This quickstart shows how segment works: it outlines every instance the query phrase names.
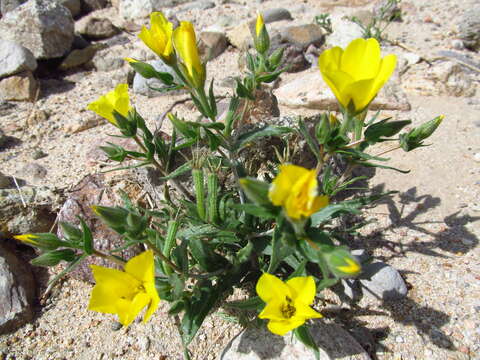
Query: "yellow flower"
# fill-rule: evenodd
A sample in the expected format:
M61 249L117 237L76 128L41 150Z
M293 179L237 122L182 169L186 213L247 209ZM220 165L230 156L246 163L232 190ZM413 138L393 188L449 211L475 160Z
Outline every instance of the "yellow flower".
M323 316L311 308L316 292L316 286L313 277L295 277L285 282L271 274L264 273L257 282L256 291L259 297L267 304L259 315L260 319L270 319L267 327L273 333L282 336L288 332L304 324L306 320L313 318L320 318Z
M347 264L348 265L338 266L337 265L337 269L344 273L349 274L356 274L361 270L361 266L356 262L351 259L347 258L344 259L344 260Z
M150 16L151 29L147 29L144 25L138 36L144 43L147 46L161 58L165 63L170 64L173 60L173 49L172 42L173 24L167 20L161 12L153 12Z
M297 220L303 217L308 217L322 208L328 205L329 201L328 196L318 196L318 188L317 175L315 170L309 170L299 166L293 165L280 165L280 172L271 184L268 195L273 204L277 206L283 206L288 216L292 219Z
M323 78L330 88L343 108L348 109L352 105L356 114L363 111L375 97L380 89L393 73L396 63L396 56L391 54L381 58L379 42L371 37L370 39L356 39L351 42L344 51L341 47L334 47L323 52L319 58L319 67Z
M23 235L18 235L14 236L14 238L20 241L33 245L38 246L39 244L39 242L35 240L39 238L39 236L38 235L30 234L21 234Z
M256 34L257 38L259 36L263 26L264 26L264 21L263 17L261 13L258 13L256 21L256 26L255 31L256 29Z
M88 109L96 113L107 120L114 125L117 126L117 122L115 119L113 114L114 110L126 118L131 107L128 92L128 84L119 84L114 90L109 92L105 95L101 96L95 101L89 104L87 108Z
M132 258L125 264L124 271L93 265L91 265L96 284L92 291L88 309L99 312L113 314L118 314L121 325L128 326L144 308L148 306L143 319L144 323L148 320L158 307L160 299L155 288L154 275L154 258L152 250L148 250Z
M173 33L173 40L176 51L180 56L186 68L187 74L185 74L196 88L203 87L205 80L205 70L198 53L195 31L192 24L186 21L182 21L179 27L176 28Z

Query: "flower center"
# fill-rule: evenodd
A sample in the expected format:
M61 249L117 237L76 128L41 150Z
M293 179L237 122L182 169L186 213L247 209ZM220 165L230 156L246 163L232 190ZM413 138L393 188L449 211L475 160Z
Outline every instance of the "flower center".
M282 304L281 311L282 315L286 318L288 319L294 316L296 311L295 307L292 304L292 299L287 296L286 297L286 304Z

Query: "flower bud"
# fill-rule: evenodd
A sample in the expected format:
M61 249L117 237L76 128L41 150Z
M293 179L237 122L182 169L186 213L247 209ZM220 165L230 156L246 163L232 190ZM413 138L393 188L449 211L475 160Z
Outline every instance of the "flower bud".
M355 276L359 274L361 270L361 266L357 259L346 249L342 247L335 247L333 250L325 253L323 255L326 261L331 272L335 275L339 277L351 277Z
M56 249L64 243L55 235L51 233L32 233L30 234L26 234L14 236L14 238L23 242L45 250L52 250Z

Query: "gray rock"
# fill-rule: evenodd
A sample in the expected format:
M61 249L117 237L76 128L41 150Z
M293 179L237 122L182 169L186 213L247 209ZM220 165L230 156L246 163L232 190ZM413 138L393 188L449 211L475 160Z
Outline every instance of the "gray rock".
M380 262L376 262L365 266L359 279L362 287L363 293L382 300L398 300L404 298L408 291L405 283L398 271L386 263Z
M242 50L247 49L253 46L253 40L252 35L255 30L255 20L250 20L252 21L244 22L232 28L227 31L226 35L230 43L235 47Z
M40 182L45 178L47 174L47 170L41 165L37 163L33 162L32 162L25 164L20 170L20 174L24 177L31 182L35 184Z
M8 143L9 139L9 138L4 132L1 128L0 131L0 150L3 150L3 147ZM2 101L0 104L0 105L5 104L9 104L8 102ZM0 106L0 110L2 110L3 112L2 106ZM5 113L4 111L3 113Z
M38 88L38 84L32 73L30 71L26 71L0 80L0 100L26 101L30 101L34 99Z
M70 50L74 35L74 23L71 15L68 9L58 3L47 0L31 0L6 14L0 21L0 38L13 41L20 44L30 50L37 59L47 59L60 57Z
M305 49L312 44L319 47L325 42L325 32L322 27L316 24L307 24L303 25L299 25L291 26L287 27L280 32L281 42L287 43L302 47L304 49Z
M99 71L104 71L108 72L122 68L125 63L124 58L121 53L114 52L107 48L96 52L92 60L93 66Z
M266 329L247 328L231 341L219 356L219 360L260 360L264 359L275 360L311 360L315 359L313 351L305 346L290 333L282 337L271 333ZM371 358L352 336L338 325L332 323L328 324L319 321L315 321L314 325L310 327L311 334L320 350L320 359L325 360L335 359L350 360L370 360Z
M288 66L286 72L292 73L302 71L310 67L310 63L305 56L305 52L301 46L287 44L285 47L283 57L283 64Z
M352 40L363 37L363 32L360 26L346 19L339 17L331 16L333 33L327 37L326 41L327 47L341 46L339 47L345 48Z
M72 17L76 17L80 14L81 10L81 4L80 0L54 0L58 3L62 5L67 8L70 12L72 16Z
M475 95L476 87L472 80L472 77L464 71L464 68L458 63L451 61L446 61L434 66L431 71L431 75L438 84L439 85L438 89L441 89L444 94L457 97L470 97Z
M201 56L204 61L213 59L217 57L223 53L226 49L228 45L227 39L224 33L218 32L201 32L199 36L199 42L198 46L199 52Z
M102 9L108 6L108 0L80 0L81 4L81 13L86 14L92 11Z
M92 211L91 206L93 205L116 206L115 197L112 190L104 184L104 176L100 174L87 176L77 184L61 208L58 214L58 218L59 222L68 222L74 225L79 225L78 216L82 216L92 231L94 240L94 248L105 253L109 253L110 251L125 244L121 236L112 230L99 219ZM113 266L111 262L97 257L89 257L78 266L69 276L83 281L94 282L89 265L93 264L111 267ZM119 256L128 259L140 253L142 250L135 246L133 246L118 253ZM58 236L63 237L61 227L59 227Z
M318 69L315 69L311 71L305 72L292 81L283 85L274 91L280 104L293 108L305 108L321 110L334 110L338 109L338 104L333 94L329 88L324 82ZM381 90L370 106L370 110L399 110L406 111L410 109L410 105L405 94L400 87L397 81L393 77Z
M69 54L61 63L59 68L62 70L66 70L80 66L90 61L94 56L98 48L92 45L88 47L83 49L76 49L69 53Z
M134 77L133 84L133 93L144 95L150 97L154 97L171 94L173 92L159 92L151 89L150 87L159 88L166 87L163 83L156 79L146 79L137 72ZM168 73L177 78L177 76L171 68L166 65L160 60L155 60L146 62L150 64L159 72L164 72ZM181 93L181 91L174 91L175 94Z
M460 18L458 22L458 28L459 32L458 37L462 40L465 47L472 50L480 50L480 6L478 3L475 5L470 7L465 7L464 14Z
M192 1L190 0L119 0L119 12L121 16L125 19L134 20L134 19L145 18L149 17L151 12L158 11L164 11L164 8L172 7Z
M0 39L0 78L17 73L27 70L32 71L36 70L37 64L36 59L30 51L24 47L14 42Z
M40 149L36 149L33 153L32 155L32 159L35 160L37 160L48 156L48 154L44 152Z
M192 1L185 4L175 9L175 12L180 12L194 10L207 10L215 7L215 3L211 1L205 0L199 0L195 1Z
M0 3L0 12L3 16L4 15L8 12L13 10L19 6L27 1L28 0L2 0Z
M283 20L293 20L291 13L286 9L284 8L271 8L262 12L262 15L266 24L275 22Z
M0 172L0 189L10 188L13 184L13 182L10 176L7 176Z
M10 251L2 244L0 244L0 335L14 330L33 319L33 310L32 306L35 294L35 282L29 267L26 263L18 258L14 253Z
M109 38L119 33L120 30L112 24L112 23L108 18L97 15L97 11L95 11L82 18L75 23L75 32L82 35L86 38L95 39L102 39Z
M21 186L21 194L16 188L12 188L0 190L0 228L5 236L16 234L40 232L48 232L55 220L58 203L60 200L60 195L45 187L37 187ZM20 182L22 180L16 179Z

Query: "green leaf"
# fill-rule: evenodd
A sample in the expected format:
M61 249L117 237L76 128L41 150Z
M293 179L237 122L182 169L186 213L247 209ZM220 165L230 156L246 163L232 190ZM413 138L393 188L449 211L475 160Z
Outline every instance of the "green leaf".
M384 165L376 164L368 162L362 161L360 162L356 162L360 165L367 167L375 167L392 170L402 173L406 174L410 172L410 170L402 170L397 168Z
M418 127L413 129L407 133L400 135L400 145L403 150L407 152L426 145L423 145L423 140L424 140L433 134L434 131L436 130L443 120L444 116L439 116L423 124Z
M190 251L193 257L197 262L202 269L208 272L213 272L222 268L225 267L228 262L225 258L216 253L209 247L207 243L198 238L193 238L188 241Z
M288 278L289 279L291 279L295 277L306 276L306 273L305 268L308 261L307 259L304 259L295 270Z
M79 218L82 231L82 234L83 248L86 254L91 255L93 252L93 238L92 233L90 229L82 218Z
M186 162L177 168L172 172L166 176L158 178L160 179L158 180L169 180L175 178L184 174L192 170L192 166L190 162Z
M390 118L388 118L378 122L367 127L364 133L365 140L371 143L381 142L384 141L381 137L390 137L396 134L402 130L405 126L411 124L412 121L410 120L393 121L389 122Z
M308 145L310 149L315 156L318 162L319 160L320 162L320 152L318 144L312 136L306 126L305 122L300 118L298 125L298 129L300 133L303 137Z
M188 275L189 264L188 262L187 241L184 240L179 246L177 246L173 249L171 257L173 261L182 271L185 275Z
M349 157L355 160L371 160L384 161L388 161L389 159L388 158L384 158L373 156L369 154L363 152L356 149L339 149L341 150L337 150L337 153L341 154L347 157Z
M80 242L82 238L82 231L78 228L66 222L61 221L59 224L65 237L69 242L76 243Z
M35 266L43 266L48 267L57 265L60 261L64 261L71 262L76 260L75 252L70 249L63 249L59 250L54 250L46 252L35 258L31 260L31 264Z
M242 310L259 310L263 308L265 304L258 296L255 296L244 300L240 300L227 302L224 305L225 307Z
M217 107L216 100L214 95L213 86L214 79L212 78L209 90L209 100L210 106L212 113L212 117L215 118L216 118L217 114Z
M244 177L239 180L242 189L251 201L258 205L265 206L270 206L272 205L269 199L268 195L270 184L266 182L250 177Z
M182 120L177 117L174 114L170 113L167 116L175 128L177 130L186 137L191 139L195 139L198 140L198 134L194 127L193 127L191 123Z
M89 256L86 254L84 254L71 261L69 264L65 269L56 275L51 279L48 282L48 286L55 283L59 280L64 276L75 269L80 263Z
M234 145L234 149L239 150L248 144L257 140L264 137L274 136L278 136L292 132L292 129L287 127L283 127L271 125L267 125L265 126L245 133L239 136L237 140Z
M319 349L310 333L307 326L304 324L294 330L294 333L297 339L314 352L316 360L320 360L320 353Z
M235 209L243 211L248 214L256 216L263 219L273 219L277 216L276 212L261 206L256 205L256 204L247 203L245 204L234 204L230 205Z

